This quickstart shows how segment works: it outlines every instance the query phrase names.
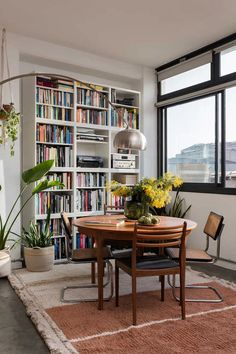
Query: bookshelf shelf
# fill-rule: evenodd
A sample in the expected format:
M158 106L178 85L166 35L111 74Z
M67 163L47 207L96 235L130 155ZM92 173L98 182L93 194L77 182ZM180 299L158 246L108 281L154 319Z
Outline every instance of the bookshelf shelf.
M68 109L73 110L74 108L74 107L59 105L54 104L42 103L36 102L36 105L46 106L50 107L54 107Z
M139 109L139 107L135 106L128 105L116 103L113 103L113 105L117 107L121 107L135 109Z
M65 184L65 188L48 190L33 198L23 213L23 224L26 229L32 219L42 228L46 219L46 206L50 203L52 208L51 221L51 229L53 233L53 242L55 246L55 263L62 263L65 259L65 236L61 227L60 212L64 209L71 221L75 218L84 216L103 215L103 204L123 205L124 199L112 197L106 190L106 183L120 175L125 174L139 177L140 169L139 156L135 151L129 152L135 154L136 168L132 169L111 168L113 154L118 152L113 146L114 134L123 129L123 123L121 117L117 115L113 108L107 104L106 97L118 108L124 107L124 117L131 128L140 129L140 92L103 85L92 84L98 92L86 87L80 86L75 82L65 81L48 77L39 77L35 78L24 78L23 83L23 112L24 116L23 125L23 170L30 168L43 160L53 158L57 162L45 178L50 180L57 179ZM103 160L103 167L77 167L77 158L79 156L97 156ZM90 247L90 238L73 230L73 247Z
M108 108L106 107L90 106L90 105L77 104L77 107L82 108L96 110L103 111L101 110L105 111L108 111Z

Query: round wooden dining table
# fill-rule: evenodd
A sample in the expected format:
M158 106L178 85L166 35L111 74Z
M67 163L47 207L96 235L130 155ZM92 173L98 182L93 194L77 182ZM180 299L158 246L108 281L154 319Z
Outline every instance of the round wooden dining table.
M103 264L103 248L104 240L118 240L131 241L134 233L134 229L135 221L127 221L125 216L119 215L104 215L100 216L92 216L79 218L73 221L73 225L77 228L79 232L87 235L93 237L96 244L97 249L98 281L98 309L101 310L103 309L103 271L104 273ZM160 229L170 229L173 227L182 226L185 220L187 223L187 235L189 235L193 229L197 226L197 223L191 220L164 216L159 216L160 221L161 222L151 228L153 229L157 228Z

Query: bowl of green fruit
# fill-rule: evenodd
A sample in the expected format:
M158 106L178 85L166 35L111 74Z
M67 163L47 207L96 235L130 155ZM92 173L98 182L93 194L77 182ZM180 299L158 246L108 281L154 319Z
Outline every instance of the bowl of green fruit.
M138 219L138 223L139 225L148 226L154 226L160 223L160 218L159 220L158 216L155 216L150 213L147 214L142 216Z

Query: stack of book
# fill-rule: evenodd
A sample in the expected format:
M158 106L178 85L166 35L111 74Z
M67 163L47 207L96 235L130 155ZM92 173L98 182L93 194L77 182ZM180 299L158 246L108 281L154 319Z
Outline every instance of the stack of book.
M88 248L92 248L93 246L93 242L92 237L91 237L79 232L77 232L76 235L76 249Z
M71 81L59 79L53 79L54 88L58 88L57 89L65 91L69 91L69 92L73 91L74 87L73 82Z
M43 124L37 123L36 136L37 143L38 142L56 143L73 144L73 135L72 128L64 126L53 125Z
M37 104L36 107L36 116L37 118L41 118L50 119L51 117L51 107L43 105Z
M56 107L52 107L52 119L66 121L72 121L72 111L73 110L64 108Z
M130 128L134 129L138 129L139 128L138 123L138 114L137 109L133 108L132 109L128 108L130 109L124 109L124 113L123 116L114 111L114 109L111 110L111 125L117 127L124 127L124 118L128 124Z
M72 167L73 163L73 151L71 146L58 146L56 147L48 146L41 144L37 144L37 149L36 153L37 159L37 163L40 163L46 160L52 159L55 161L54 166L57 167Z
M55 86L54 85L51 79L47 77L43 76L39 77L36 78L36 83L38 86L49 87L51 88Z
M107 119L107 111L89 110L78 108L77 109L76 119L77 123L92 124L102 125L106 125L108 124Z
M66 257L66 242L65 238L55 238L53 239L54 249L54 259L57 260L65 259Z
M77 207L78 211L82 212L93 211L99 211L103 210L103 206L105 203L105 197L103 191L98 189L99 190L77 190Z
M51 212L52 213L59 213L63 211L67 212L71 212L72 208L72 197L70 194L66 194L60 195L55 193L55 194L51 192L42 192L36 195L36 213L40 215L48 213L47 212L47 210L50 206Z
M107 102L103 94L98 94L100 93L87 89L82 89L78 88L77 91L77 102L78 104L104 108L105 107Z
M57 91L53 91L53 94L52 101L54 105L70 107L73 107L73 93Z
M47 89L38 88L37 86L36 91L36 103L49 104L51 104L51 90Z
M94 173L87 172L83 173L77 173L77 187L104 187L106 182L106 177L104 173Z
M51 181L55 180L60 182L64 184L65 187L63 188L68 189L72 189L72 173L70 172L65 172L61 173L57 172L58 173L51 173L47 174L45 178L49 181ZM54 187L50 190L55 190L62 189L63 191L62 187Z

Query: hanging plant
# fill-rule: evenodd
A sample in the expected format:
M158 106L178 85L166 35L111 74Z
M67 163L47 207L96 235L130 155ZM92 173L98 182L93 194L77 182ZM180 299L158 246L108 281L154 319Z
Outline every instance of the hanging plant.
M17 113L13 103L7 104L3 104L3 87L4 86L0 85L0 146L1 144L5 145L6 141L10 143L10 155L13 156L14 154L14 144L18 137L20 120L20 113ZM1 62L0 79L1 83L3 80L4 70L5 58L6 60L6 64L7 74L10 78L10 71L7 52L7 46L6 31L4 28L2 31L1 58ZM9 84L10 94L11 98L11 102L13 102L12 89L10 81Z
M18 137L19 128L20 120L20 113L15 112L15 108L13 103L12 103L8 105L3 105L2 109L0 111L0 128L1 132L0 137L0 144L5 144L7 140L10 144L10 155L14 157L14 144Z

